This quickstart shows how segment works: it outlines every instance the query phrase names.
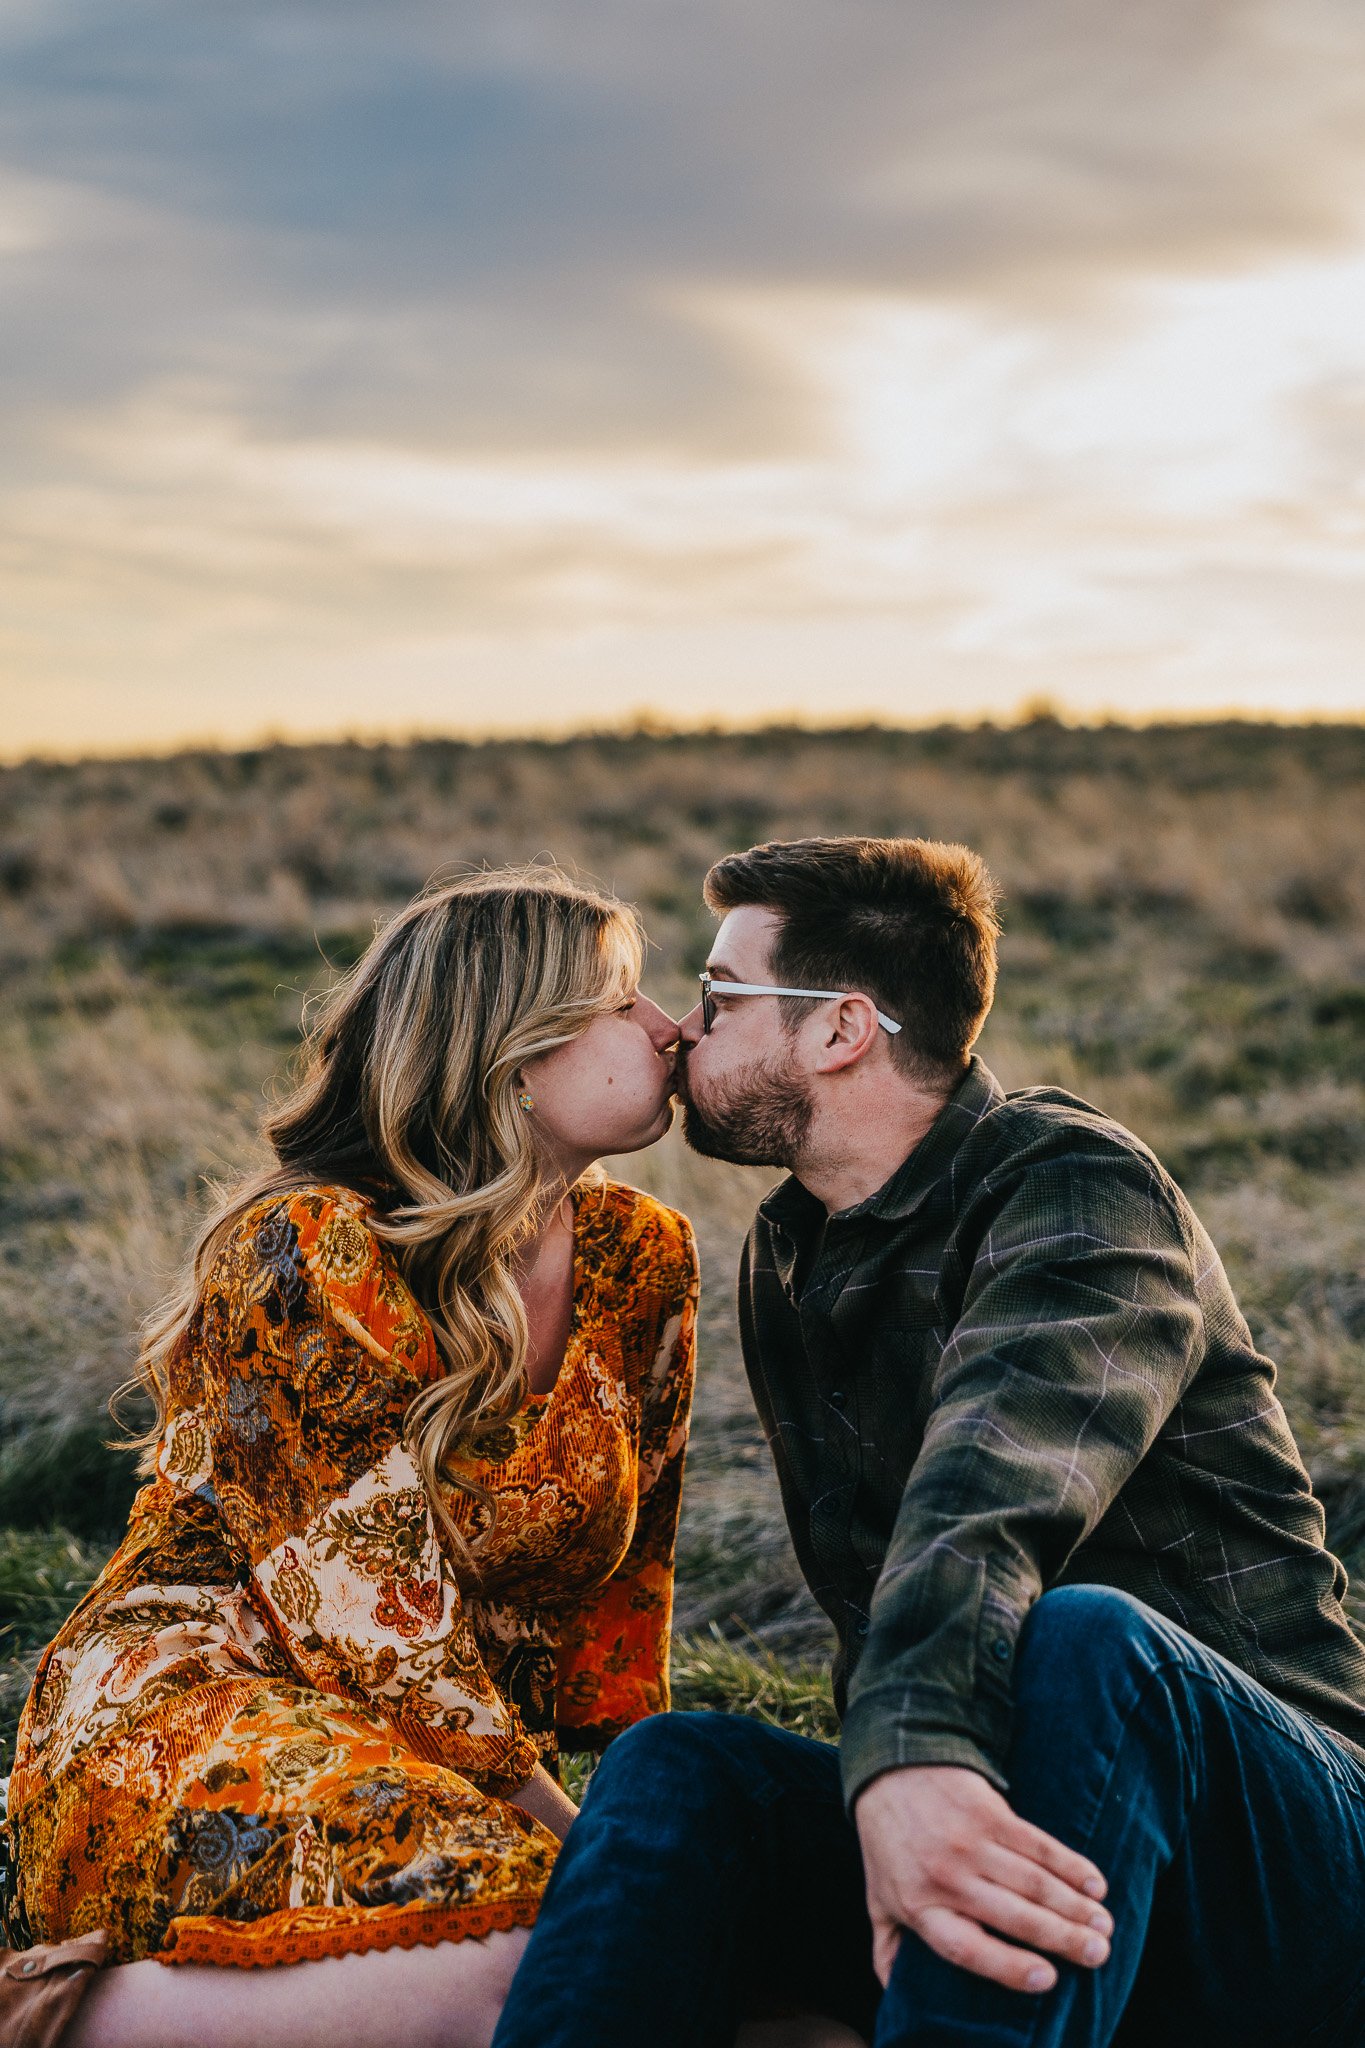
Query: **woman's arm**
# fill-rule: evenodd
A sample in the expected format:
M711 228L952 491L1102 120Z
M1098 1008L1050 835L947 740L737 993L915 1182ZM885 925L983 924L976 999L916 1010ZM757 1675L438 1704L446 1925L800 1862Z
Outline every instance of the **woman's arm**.
M567 1836L569 1828L580 1810L564 1790L539 1764L536 1769L523 1785L507 1795L510 1802L520 1807L545 1826L561 1841Z
M360 1216L340 1199L309 1190L257 1212L230 1247L217 1275L203 1424L208 1478L223 1518L249 1560L251 1597L304 1684L377 1707L414 1748L503 1796L528 1781L538 1752L485 1670L418 1468L401 1438L406 1407L424 1380L439 1369L428 1324Z

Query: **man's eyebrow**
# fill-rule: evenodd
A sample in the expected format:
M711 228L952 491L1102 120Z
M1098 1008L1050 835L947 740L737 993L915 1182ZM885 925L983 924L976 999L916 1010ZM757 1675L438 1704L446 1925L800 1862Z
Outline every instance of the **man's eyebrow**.
M738 981L742 979L736 972L723 962L708 961L706 970L713 979L721 978Z

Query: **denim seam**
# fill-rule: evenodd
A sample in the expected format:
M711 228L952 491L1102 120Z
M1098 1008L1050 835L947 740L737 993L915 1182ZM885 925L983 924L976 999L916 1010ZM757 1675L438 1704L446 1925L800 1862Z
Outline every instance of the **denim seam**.
M1142 1687L1140 1683L1134 1690L1134 1696L1123 1718L1098 1798L1095 1803L1092 1819L1085 1832L1084 1839L1087 1849L1100 1815L1103 1811L1132 1718L1142 1703ZM1027 2035L1021 2038L1021 2048L1036 2048L1040 2030L1045 2018L1043 2003L1052 1993L1037 1994L1037 2005ZM1163 1666L1149 1666L1143 1674L1144 1678L1155 1678Z
M1227 1689L1216 1675L1182 1665L1179 1659L1170 1658L1153 1667L1154 1672L1175 1668L1185 1670L1187 1676L1217 1690L1232 1705L1278 1735L1291 1742L1304 1753L1354 1800L1365 1801L1365 1772L1355 1768L1344 1752L1324 1758L1317 1747L1308 1741L1303 1733L1266 1713L1254 1700L1248 1700ZM1329 1733L1324 1733L1323 1742L1335 1748ZM1288 1707L1289 1712L1299 1713L1304 1710Z
M1143 1704L1150 1682L1175 1669L1188 1680L1196 1679L1220 1692L1225 1700L1270 1729L1288 1739L1324 1768L1338 1783L1334 1759L1329 1764L1294 1730L1285 1726L1230 1690L1214 1675L1190 1666L1176 1656L1163 1657L1144 1668L1123 1719L1095 1809L1093 1820L1083 1836L1087 1854L1096 1823L1105 1806L1120 1756L1134 1716ZM1365 1983L1364 1975L1338 2003L1312 2027L1314 2033L1331 2024ZM1020 2048L1037 2048L1040 2027L1044 2018L1041 2002L1053 1994L1047 1992L1038 1996L1038 2006L1027 2035L1021 2037ZM1355 1787L1343 1786L1355 1800L1365 1800L1365 1785ZM1187 1816L1181 1842L1190 1822Z

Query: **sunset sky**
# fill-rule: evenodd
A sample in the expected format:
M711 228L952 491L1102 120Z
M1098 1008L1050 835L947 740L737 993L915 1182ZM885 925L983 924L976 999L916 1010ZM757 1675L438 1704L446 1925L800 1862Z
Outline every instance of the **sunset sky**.
M1080 714L1365 715L1365 15L1359 0L684 0L0 0L0 754L166 748L191 740L604 725L646 710L671 721L1004 716L1041 694Z

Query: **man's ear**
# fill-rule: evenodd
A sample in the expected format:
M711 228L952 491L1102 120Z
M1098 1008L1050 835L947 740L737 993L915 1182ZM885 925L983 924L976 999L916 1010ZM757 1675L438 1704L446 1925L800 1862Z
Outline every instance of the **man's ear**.
M819 1055L814 1064L814 1072L835 1073L851 1069L866 1059L875 1047L880 1029L875 1007L869 998L855 993L840 999L837 1010L824 1022Z

